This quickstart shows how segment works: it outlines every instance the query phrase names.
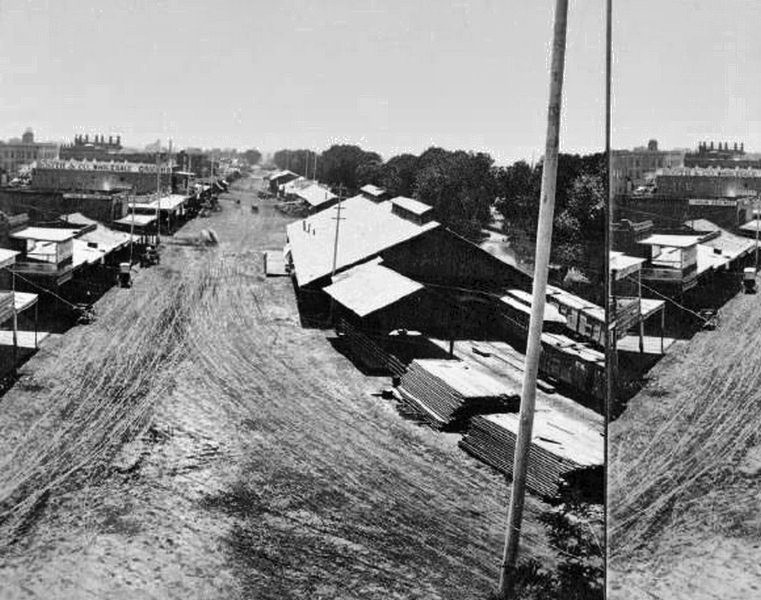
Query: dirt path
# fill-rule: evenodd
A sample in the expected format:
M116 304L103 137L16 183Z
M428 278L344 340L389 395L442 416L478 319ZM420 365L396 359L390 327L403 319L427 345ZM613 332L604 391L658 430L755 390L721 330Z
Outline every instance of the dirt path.
M154 368L142 395L125 396L125 413L140 431L135 442L120 430L93 448L86 468L60 481L28 511L30 516L14 532L19 540L0 553L0 598L483 598L496 581L508 489L501 477L457 450L455 436L438 434L400 418L392 405L372 395L388 382L364 376L330 346L325 332L301 328L289 279L264 279L260 250L283 247L285 217L263 202L258 214L251 213L251 180L245 180L223 202L224 212L189 223L177 237L188 236L212 226L223 242L216 250L167 245L160 266L139 273L133 290L112 289L99 304L99 321L74 330L47 346L26 367L28 375L0 401L0 423L10 434L0 442L0 456L66 428L68 414L59 403L76 383L82 357L87 357L87 372L109 373L98 357L112 357L119 340L138 340L141 323L145 340L160 323L153 317L166 293L180 305L153 351L166 347L168 369ZM543 507L531 498L523 538L529 555L548 557L545 539L534 518ZM0 503L8 500L1 492L28 472L4 474L0 463ZM56 462L48 458L39 468L38 479ZM18 487L16 496L33 493ZM31 435L30 423L40 423Z
M761 487L758 473L752 473L761 441L761 365L757 349L761 343L761 299L756 295L738 295L722 309L720 327L715 331L698 333L691 341L678 344L651 372L648 385L631 401L623 416L610 426L609 479L609 598L718 599L761 598Z

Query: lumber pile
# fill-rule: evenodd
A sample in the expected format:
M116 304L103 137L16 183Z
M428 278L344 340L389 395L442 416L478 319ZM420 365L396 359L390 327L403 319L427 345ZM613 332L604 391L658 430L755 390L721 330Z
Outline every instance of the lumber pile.
M358 329L341 317L338 324L338 330L355 358L366 368L373 371L384 372L397 376L402 375L406 369L405 365L396 357L387 352L369 336Z
M415 359L401 378L399 389L401 397L435 427L445 429L459 429L471 415L515 409L519 402L519 393L484 372L472 368L462 361L446 359Z
M527 473L527 488L540 496L551 496L556 493L562 475L585 467L604 464L604 444L602 423L585 423L581 421L574 421L558 412L547 409L536 412ZM515 447L519 421L517 412L482 416L477 416L472 419L467 435L460 441L460 445L465 451L508 476L512 477Z

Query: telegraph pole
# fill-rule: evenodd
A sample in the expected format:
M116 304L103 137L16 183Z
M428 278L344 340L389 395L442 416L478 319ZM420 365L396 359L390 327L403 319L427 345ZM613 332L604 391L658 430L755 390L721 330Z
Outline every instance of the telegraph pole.
M605 295L608 308L605 339L606 369L606 404L605 409L606 423L617 395L617 380L618 376L617 359L617 344L618 340L617 321L617 301L614 292L615 281L610 270L610 253L613 243L613 216L615 212L613 183L612 132L612 0L606 0L606 131L607 199L605 215L605 264L604 268L607 291ZM644 325L640 316L640 351L644 352ZM641 306L641 278L639 284L639 294ZM605 460L607 465L607 444L605 454Z
M499 585L499 597L508 598L513 594L526 488L526 478L533 425L537 379L541 346L541 337L545 304L554 210L558 156L567 24L568 0L556 0L555 17L551 62L550 86L545 153L541 189L531 312L519 416L519 426L515 449L512 485L502 569Z
M761 207L760 199L757 194L757 196L752 202L755 220L755 271L756 275L758 274L759 264L759 214Z
M342 219L341 214L344 189L342 183L339 187L339 196L336 208L336 215L333 219L336 221L333 254L333 258L331 276L331 281L335 276L337 265L338 252L339 230L339 226ZM334 301L331 297L330 310L330 320L332 323L333 317L334 305Z
M157 226L157 237L156 242L157 248L160 244L160 216L161 183L160 160L160 155L161 149L160 144L160 140L157 140L156 168L157 180L157 204L156 208Z

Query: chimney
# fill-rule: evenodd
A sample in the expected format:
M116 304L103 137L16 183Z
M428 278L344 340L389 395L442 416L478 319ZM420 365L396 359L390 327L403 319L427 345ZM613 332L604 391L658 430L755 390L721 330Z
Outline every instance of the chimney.
M710 146L710 150L713 151L714 147L714 143L715 142L711 141Z
M737 152L738 150L737 144L735 141L733 148L734 152Z
M744 153L744 142L740 144L740 152L743 153Z

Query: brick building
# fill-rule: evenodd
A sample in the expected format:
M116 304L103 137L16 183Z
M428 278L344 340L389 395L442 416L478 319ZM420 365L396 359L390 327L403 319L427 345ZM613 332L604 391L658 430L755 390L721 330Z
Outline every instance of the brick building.
M721 168L681 167L679 168L664 169L657 174L655 181L658 194L668 197L717 198L734 198L757 194L761 189L761 169L749 168Z
M157 186L157 167L160 171L160 185L162 190L170 192L172 179L170 166L158 166L154 164L121 162L75 161L48 160L50 161L39 161L32 173L32 187L39 190L48 190L90 192L130 191L137 194L155 193Z
M27 129L23 134L21 139L12 139L6 142L0 141L0 168L8 174L12 176L18 174L21 167L31 164L38 160L57 159L59 155L59 144L46 142L35 142L34 138L34 134L31 129Z
M716 144L712 141L699 143L697 152L690 152L684 155L684 167L702 167L727 168L731 169L738 168L744 169L748 168L761 169L761 157L757 154L745 154L744 143L739 144L735 142L731 148L727 142L720 142Z
M646 147L638 147L631 150L613 150L611 154L612 163L611 168L611 184L614 193L619 194L630 193L638 187L650 182L658 169L682 166L686 150L659 150L657 140L651 139Z

